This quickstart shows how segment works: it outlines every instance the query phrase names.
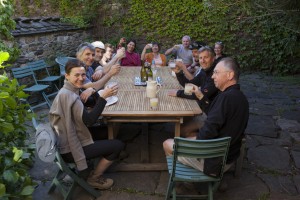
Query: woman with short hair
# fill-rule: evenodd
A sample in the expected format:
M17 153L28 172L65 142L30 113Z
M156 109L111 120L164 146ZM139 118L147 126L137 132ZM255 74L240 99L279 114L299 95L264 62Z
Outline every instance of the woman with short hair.
M146 61L147 61L152 64L153 62L157 67L166 66L166 64L167 60L165 55L160 53L159 52L161 48L160 44L157 42L153 42L151 43L146 45L144 48L141 56L141 60ZM151 49L153 51L149 53L146 53L147 49ZM154 63L153 61L154 59Z
M136 46L136 41L132 39L128 40L127 42L126 57L122 58L121 62L121 66L141 66L141 61L140 56L139 54L135 52Z
M109 189L113 184L113 180L102 176L105 170L111 165L113 161L117 159L121 151L124 147L124 144L118 140L93 140L100 134L104 134L99 129L95 132L89 127L95 123L101 114L106 104L106 100L105 99L116 94L118 90L118 85L110 88L106 87L96 101L96 104L88 111L86 107L84 107L79 95L79 90L83 87L86 76L86 71L83 63L77 59L67 61L65 68L65 79L63 88L61 88L54 100L49 112L49 120L52 127L56 132L58 144L58 150L65 162L71 163L75 163L80 176L86 174L88 167L87 160L101 157L95 169L89 174L87 181L92 187L99 189Z

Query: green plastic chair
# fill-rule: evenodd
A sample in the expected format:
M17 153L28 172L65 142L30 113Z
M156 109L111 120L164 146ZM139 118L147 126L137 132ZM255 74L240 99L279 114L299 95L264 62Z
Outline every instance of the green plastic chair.
M45 92L45 90L49 88L49 85L39 84L38 83L31 68L29 66L25 66L23 67L17 68L13 68L12 71L13 76L17 79L19 85L23 85L21 80L25 80L22 82L24 82L28 83L27 79L32 81L32 84L23 89L24 92L31 93L40 93L42 96L44 100L43 102L40 102L35 105L28 104L30 105L30 109L33 110L38 107L40 107L46 105L50 108L51 103L47 96Z
M85 190L90 194L96 198L100 196L101 196L101 192L95 189L88 184L85 180L78 176L76 172L75 165L74 163L67 163L62 159L61 155L57 152L55 161L59 168L59 170L54 178L50 187L48 193L50 193L54 191L56 187L58 188L64 197L65 200L67 200L72 199L72 195L76 187L79 186L83 188ZM64 183L62 179L66 174L70 176L72 180L71 186L67 187Z
M59 64L61 76L64 76L65 74L65 64L66 64L68 60L77 59L73 57L58 57L54 60L57 61L55 62Z
M166 195L166 199L186 198L195 199L206 199L213 200L213 194L217 189L222 179L225 165L226 165L226 161L231 137L226 137L217 139L205 140L192 140L183 138L175 137L174 140L174 149L173 156L167 156L168 169L170 176ZM186 165L184 165L178 161L178 156L185 157L201 159L216 158L220 157L222 161L222 164L220 172L218 176L209 176L198 170ZM192 195L186 194L180 195L176 194L175 185L176 182L200 182L208 184L208 190L207 194L196 195Z
M48 97L56 96L59 90L57 84L56 86L56 82L58 82L60 78L60 76L52 75L51 76L48 69L49 67L43 59L35 61L25 64L30 67L31 67L37 81L42 83L46 83L50 85L54 88L54 92L50 93L52 94L47 94Z

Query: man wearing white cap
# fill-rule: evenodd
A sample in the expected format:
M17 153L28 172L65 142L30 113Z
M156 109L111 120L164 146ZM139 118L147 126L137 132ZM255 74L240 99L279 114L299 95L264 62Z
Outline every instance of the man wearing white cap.
M94 62L91 67L95 70L100 64L101 59L102 59L105 52L105 48L104 44L100 41L96 41L92 43L91 44L95 47L95 51Z
M120 60L127 55L125 53L125 48L118 49L117 54L112 58L110 62L105 65L102 66L100 63L101 59L102 59L105 52L105 45L100 41L96 41L92 43L91 44L95 47L95 51L94 62L91 67L95 70L95 72L99 71L100 69L105 74L108 72L113 65L118 64L119 60Z

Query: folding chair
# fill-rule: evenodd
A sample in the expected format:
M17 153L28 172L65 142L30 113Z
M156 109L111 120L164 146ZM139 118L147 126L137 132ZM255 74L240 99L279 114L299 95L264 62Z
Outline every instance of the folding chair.
M54 89L55 91L50 94L47 94L47 97L51 97L56 95L57 94L59 90L56 84L54 83L60 79L60 76L56 76L50 75L48 68L49 67L43 59L28 63L27 62L27 66L31 67L32 71L33 71L37 81L39 82L46 83L50 83L50 84Z
M68 60L72 59L76 59L77 58L69 57L57 57L55 60L58 65L59 65L60 69L61 81L64 80L65 72L65 64L66 64ZM60 85L64 85L61 83L60 81Z
M66 64L68 60L72 59L76 59L77 58L69 57L58 57L55 59L56 63L58 63L60 68L60 72L61 76L64 76L65 74L65 64Z
M213 200L213 194L217 189L222 179L223 175L224 168L226 164L226 161L231 138L229 137L207 140L192 140L183 138L175 137L174 140L174 147L173 156L167 156L168 169L170 176L166 196L165 200L171 198L176 199L176 197L181 198L202 199L206 199ZM220 173L216 176L209 176L198 170L183 164L178 161L178 156L199 159L217 158L221 158L222 162ZM177 182L202 182L208 184L208 190L207 194L193 195L186 194L180 195L176 195L175 184Z
M30 79L32 81L32 85L27 87L23 89L23 91L29 93L33 93L37 92L41 94L44 100L45 101L41 103L37 103L37 105L30 105L30 103L29 103L31 110L36 109L34 108L40 107L46 105L50 108L50 101L45 93L45 90L50 86L48 85L38 84L36 79L32 70L29 66L26 66L18 68L13 68L12 71L13 76L18 80L18 84L21 85L20 83L22 83L21 80L27 78L26 80ZM25 82L28 83L28 81Z
M58 188L64 197L65 200L68 200L72 198L72 194L76 187L76 186L80 186L90 194L96 198L100 196L101 196L101 192L93 188L84 180L77 175L75 167L75 164L71 164L67 163L62 159L61 155L57 152L55 161L59 168L59 170L53 180L49 190L48 193L50 193L54 191L56 187ZM72 183L69 187L65 185L62 179L66 174L70 176L72 179Z

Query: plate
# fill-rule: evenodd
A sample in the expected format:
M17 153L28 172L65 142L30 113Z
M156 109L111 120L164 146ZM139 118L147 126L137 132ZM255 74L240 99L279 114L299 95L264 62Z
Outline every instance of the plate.
M106 98L107 104L106 102L106 106L109 106L117 102L118 101L118 97L116 96L113 96Z
M117 102L118 101L118 97L116 96L113 96L106 98L107 104L106 102L106 106L109 106ZM99 90L98 92L101 97L101 94L103 91L104 90Z

